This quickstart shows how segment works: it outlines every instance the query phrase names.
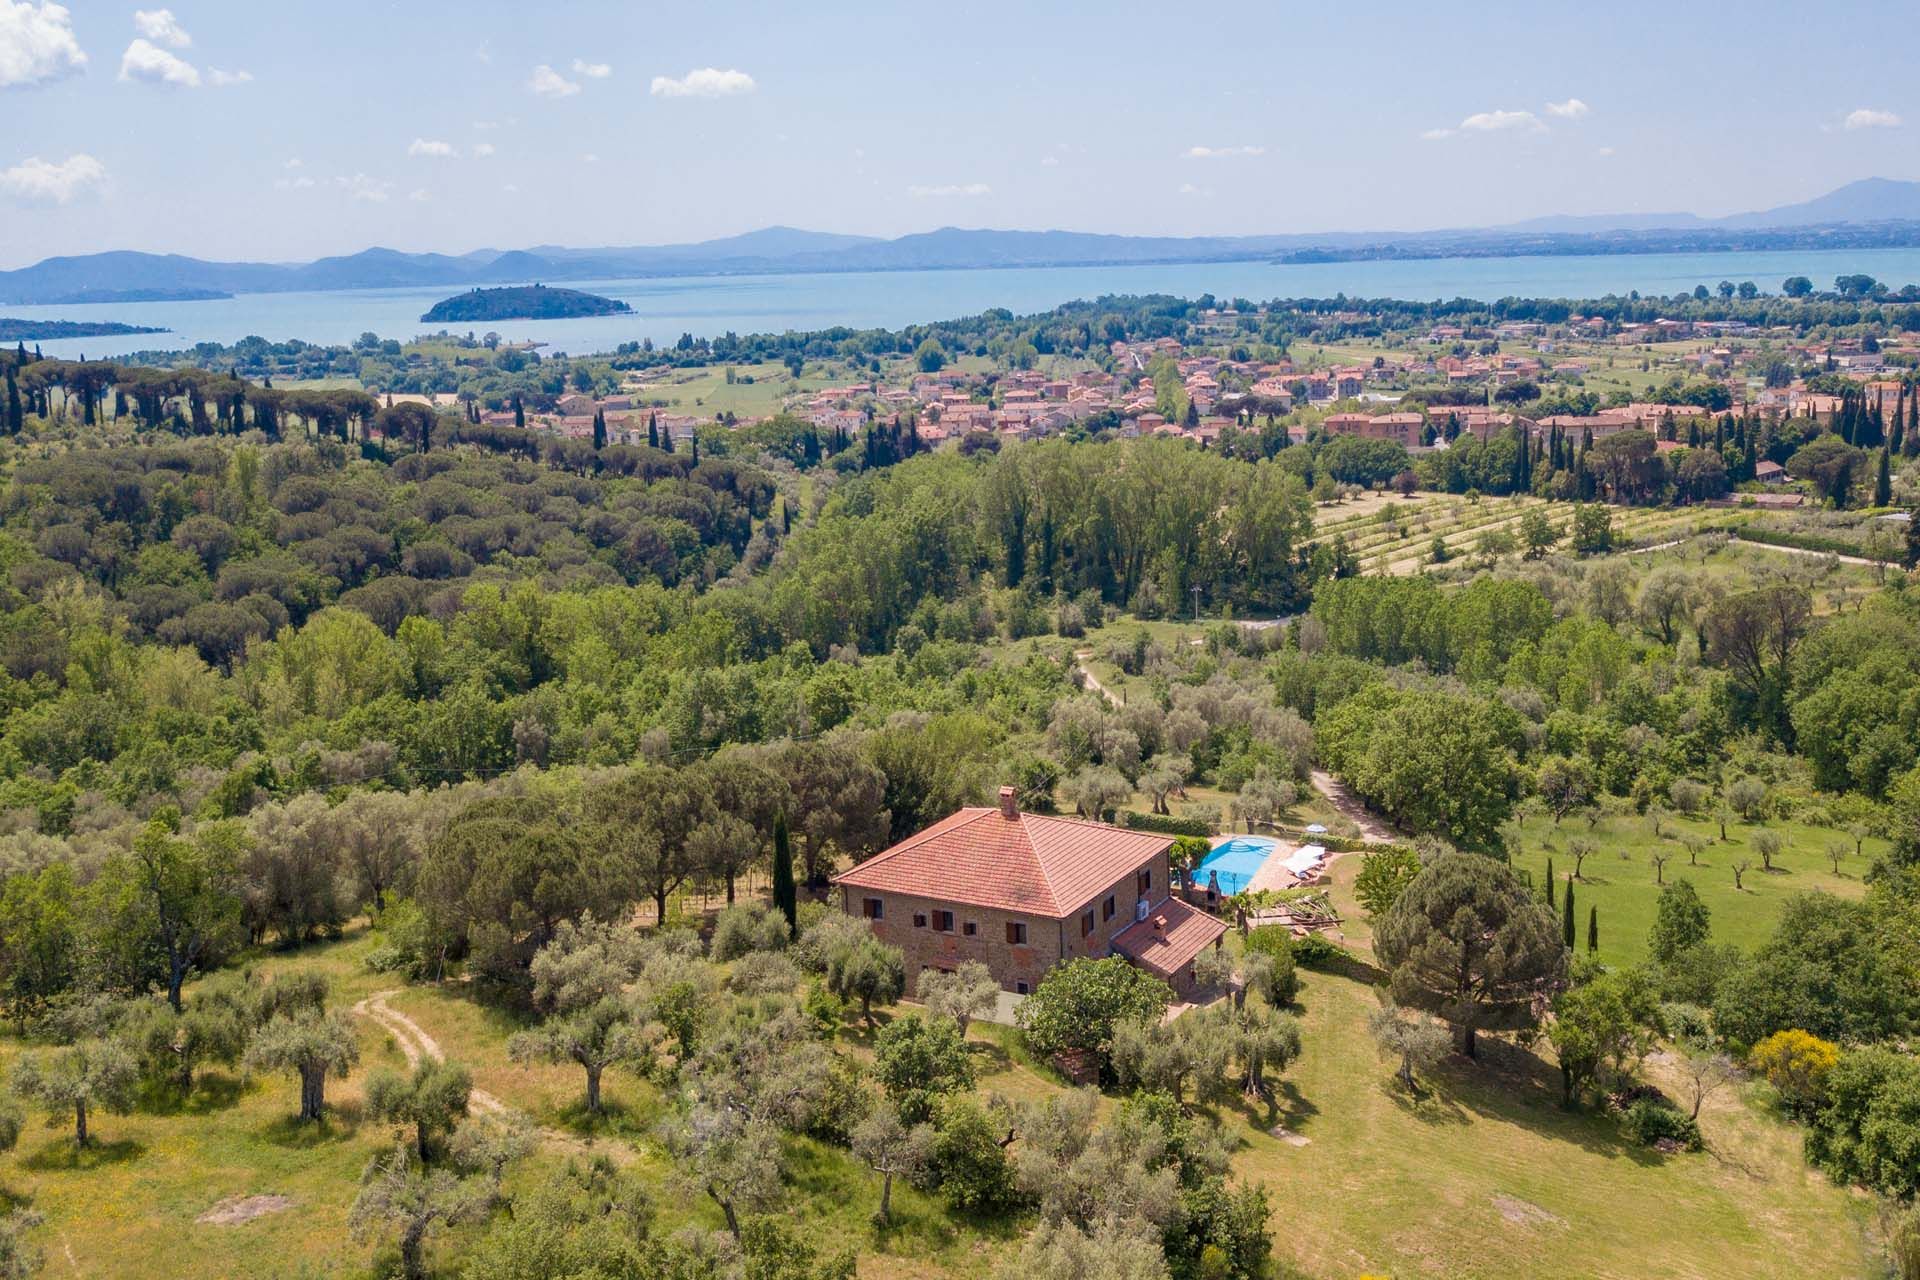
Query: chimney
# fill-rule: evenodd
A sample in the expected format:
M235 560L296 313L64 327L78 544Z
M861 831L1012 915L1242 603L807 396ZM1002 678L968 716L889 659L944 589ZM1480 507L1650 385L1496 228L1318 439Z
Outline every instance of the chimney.
M999 808L1004 818L1014 819L1019 816L1015 789L1011 786L1002 786L998 791Z

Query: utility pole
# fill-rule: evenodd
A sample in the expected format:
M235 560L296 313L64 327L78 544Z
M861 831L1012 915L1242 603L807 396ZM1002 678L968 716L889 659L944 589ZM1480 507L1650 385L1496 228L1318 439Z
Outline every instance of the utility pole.
M1199 614L1199 601L1202 588L1198 583L1189 588L1194 598L1193 615L1193 620L1197 622Z

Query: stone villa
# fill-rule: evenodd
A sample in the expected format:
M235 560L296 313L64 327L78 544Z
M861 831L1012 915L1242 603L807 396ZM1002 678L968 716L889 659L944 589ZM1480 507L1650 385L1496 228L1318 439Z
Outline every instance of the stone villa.
M926 967L948 972L967 960L983 961L1005 990L1029 993L1054 965L1070 958L1121 955L1166 980L1183 999L1194 990L1193 962L1207 947L1218 945L1227 927L1215 918L1172 897L1169 868L1170 837L1081 820L1020 812L1012 788L1001 788L998 807L967 807L835 878L844 911L867 920L877 938L904 951L910 992Z

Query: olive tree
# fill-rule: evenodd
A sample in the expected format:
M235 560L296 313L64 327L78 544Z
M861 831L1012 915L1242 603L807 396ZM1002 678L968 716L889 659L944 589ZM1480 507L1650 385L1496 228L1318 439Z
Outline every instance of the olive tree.
M683 1117L668 1126L664 1134L667 1148L675 1158L674 1175L690 1189L707 1196L720 1208L736 1244L741 1239L741 1215L769 1210L778 1202L781 1185L780 1136L770 1123L750 1119L737 1110L715 1108L696 1102Z
M930 1012L953 1019L963 1040L973 1019L991 1014L997 1006L1001 987L985 964L979 961L966 961L950 972L924 972L919 983L919 996Z
M585 1101L589 1113L601 1112L601 1078L610 1066L642 1067L652 1059L653 1045L629 991L646 961L645 943L632 929L587 916L579 922L561 922L552 940L536 954L531 966L535 1005L549 1015L540 1026L513 1036L507 1050L514 1061L574 1062L584 1070L586 1081Z
M882 1177L881 1197L875 1218L882 1227L890 1223L891 1193L895 1177L916 1178L928 1167L936 1136L931 1125L924 1123L907 1126L893 1107L881 1105L874 1107L853 1131L851 1144L853 1155Z
M345 1078L359 1059L359 1049L352 1025L343 1014L309 1008L292 1013L277 1013L254 1033L243 1060L247 1069L294 1073L300 1080L299 1120L318 1122L325 1110L324 1088L327 1077Z
M1430 1018L1392 1004L1386 1004L1369 1016L1369 1030L1381 1055L1398 1059L1395 1076L1409 1092L1418 1092L1416 1071L1432 1068L1446 1056L1450 1042L1446 1027Z
M85 1147L90 1139L89 1118L94 1109L122 1115L131 1111L139 1075L137 1061L125 1045L114 1039L95 1039L21 1058L14 1068L11 1085L17 1094L40 1105L54 1121L69 1115L73 1116L76 1147Z
M404 1143L370 1161L348 1216L349 1231L356 1240L367 1241L389 1232L394 1234L404 1280L422 1280L428 1274L424 1252L429 1235L439 1229L482 1214L490 1198L445 1170L424 1171L415 1166L410 1150Z
M460 1117L466 1116L471 1089L471 1073L462 1065L422 1058L409 1076L385 1070L370 1078L366 1090L367 1111L373 1118L412 1127L416 1153L423 1164L429 1159L431 1141L436 1135L452 1133Z

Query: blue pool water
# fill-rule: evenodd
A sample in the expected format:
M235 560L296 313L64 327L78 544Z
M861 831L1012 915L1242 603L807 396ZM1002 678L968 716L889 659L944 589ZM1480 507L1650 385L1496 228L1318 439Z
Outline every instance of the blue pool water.
M1225 896L1232 896L1244 891L1259 869L1278 846L1278 841L1269 838L1250 835L1236 835L1215 847L1194 873L1192 882L1196 888L1204 890L1209 887L1210 877L1216 876L1220 892Z

